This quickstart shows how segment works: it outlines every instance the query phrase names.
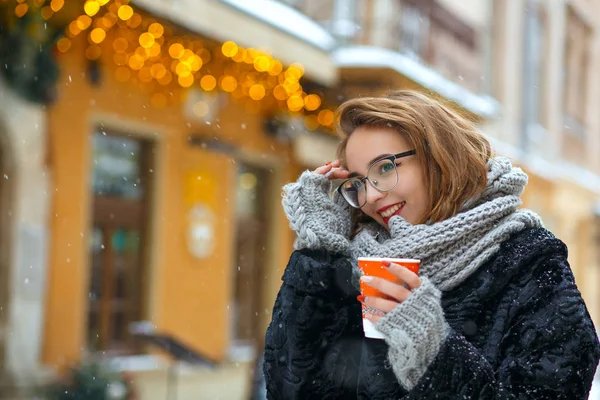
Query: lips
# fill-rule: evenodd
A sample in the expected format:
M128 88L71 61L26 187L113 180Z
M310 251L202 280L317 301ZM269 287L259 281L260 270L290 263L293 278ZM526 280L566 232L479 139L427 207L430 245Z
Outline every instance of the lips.
M406 203L407 202L400 202L402 203L397 203L383 208L377 211L382 217L383 218L383 222L387 225L391 217L395 215L399 215L402 211Z

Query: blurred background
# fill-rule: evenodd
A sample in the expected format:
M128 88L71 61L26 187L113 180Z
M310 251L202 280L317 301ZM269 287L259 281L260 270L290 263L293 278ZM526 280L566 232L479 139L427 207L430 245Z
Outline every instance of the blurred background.
M600 322L600 74L600 0L0 0L0 399L264 399L257 368L272 307L294 238L280 205L281 185L335 157L336 141L333 110L347 98L403 88L421 90L450 102L460 113L476 121L500 153L510 157L531 176L523 202L542 216L547 227L569 245L571 265L595 324Z

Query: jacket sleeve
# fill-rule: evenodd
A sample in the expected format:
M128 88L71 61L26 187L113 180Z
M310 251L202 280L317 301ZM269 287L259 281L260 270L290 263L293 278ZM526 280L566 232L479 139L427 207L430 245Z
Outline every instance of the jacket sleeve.
M359 365L362 340L360 306L355 297L358 293L351 285L352 274L350 262L345 258L336 258L323 251L303 250L293 252L283 277L283 284L276 299L271 323L266 332L264 359L264 372L269 399L341 399L355 396L357 368L345 368L352 365Z
M499 299L498 311L506 314L503 319L510 322L502 326L494 326L491 335L496 335L497 348L483 349L488 355L496 353L496 357L486 358L459 333L451 329L434 361L419 382L404 399L447 398L500 399L587 399L600 354L599 345L594 327L564 255L555 254L544 260L537 261L534 269L526 275ZM489 364L488 359L498 359L497 365Z

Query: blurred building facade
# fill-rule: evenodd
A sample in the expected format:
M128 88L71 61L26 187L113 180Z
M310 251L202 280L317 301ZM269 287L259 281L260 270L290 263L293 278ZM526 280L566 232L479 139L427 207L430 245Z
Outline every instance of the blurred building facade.
M60 73L58 82L36 102L28 101L10 79L0 79L0 159L4 177L0 189L0 354L5 370L22 382L35 370L78 362L90 350L117 357L123 369L137 371L146 400L160 391L155 373L163 367L157 352L138 343L129 332L132 322L146 321L219 363L218 372L193 377L190 387L199 382L205 398L234 389L233 399L248 391L253 362L261 346L282 271L292 250L293 235L280 208L280 187L306 170L335 157L336 140L331 131L331 110L346 98L400 88L423 90L452 102L460 112L478 121L500 154L508 155L531 175L524 205L540 213L549 228L569 245L571 265L595 321L600 321L598 200L600 195L600 83L594 73L600 62L600 5L597 0L284 0L278 1L206 0L167 2L157 0L54 2L37 8L44 21L67 32L52 54Z

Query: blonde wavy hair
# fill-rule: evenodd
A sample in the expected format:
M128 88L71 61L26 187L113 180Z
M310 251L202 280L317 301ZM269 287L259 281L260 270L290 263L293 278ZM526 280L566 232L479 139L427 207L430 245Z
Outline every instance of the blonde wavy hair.
M464 202L480 194L487 186L487 161L493 154L490 143L476 128L473 122L459 114L450 107L442 102L419 92L407 90L391 91L382 97L365 97L353 99L345 102L337 109L336 127L339 135L342 140L338 148L338 157L347 169L345 154L348 141L358 126L381 127L393 127L416 151L416 157L421 166L428 190L429 203L418 223L437 222L447 219L457 214ZM358 209L353 209L352 233L353 237L369 218Z

